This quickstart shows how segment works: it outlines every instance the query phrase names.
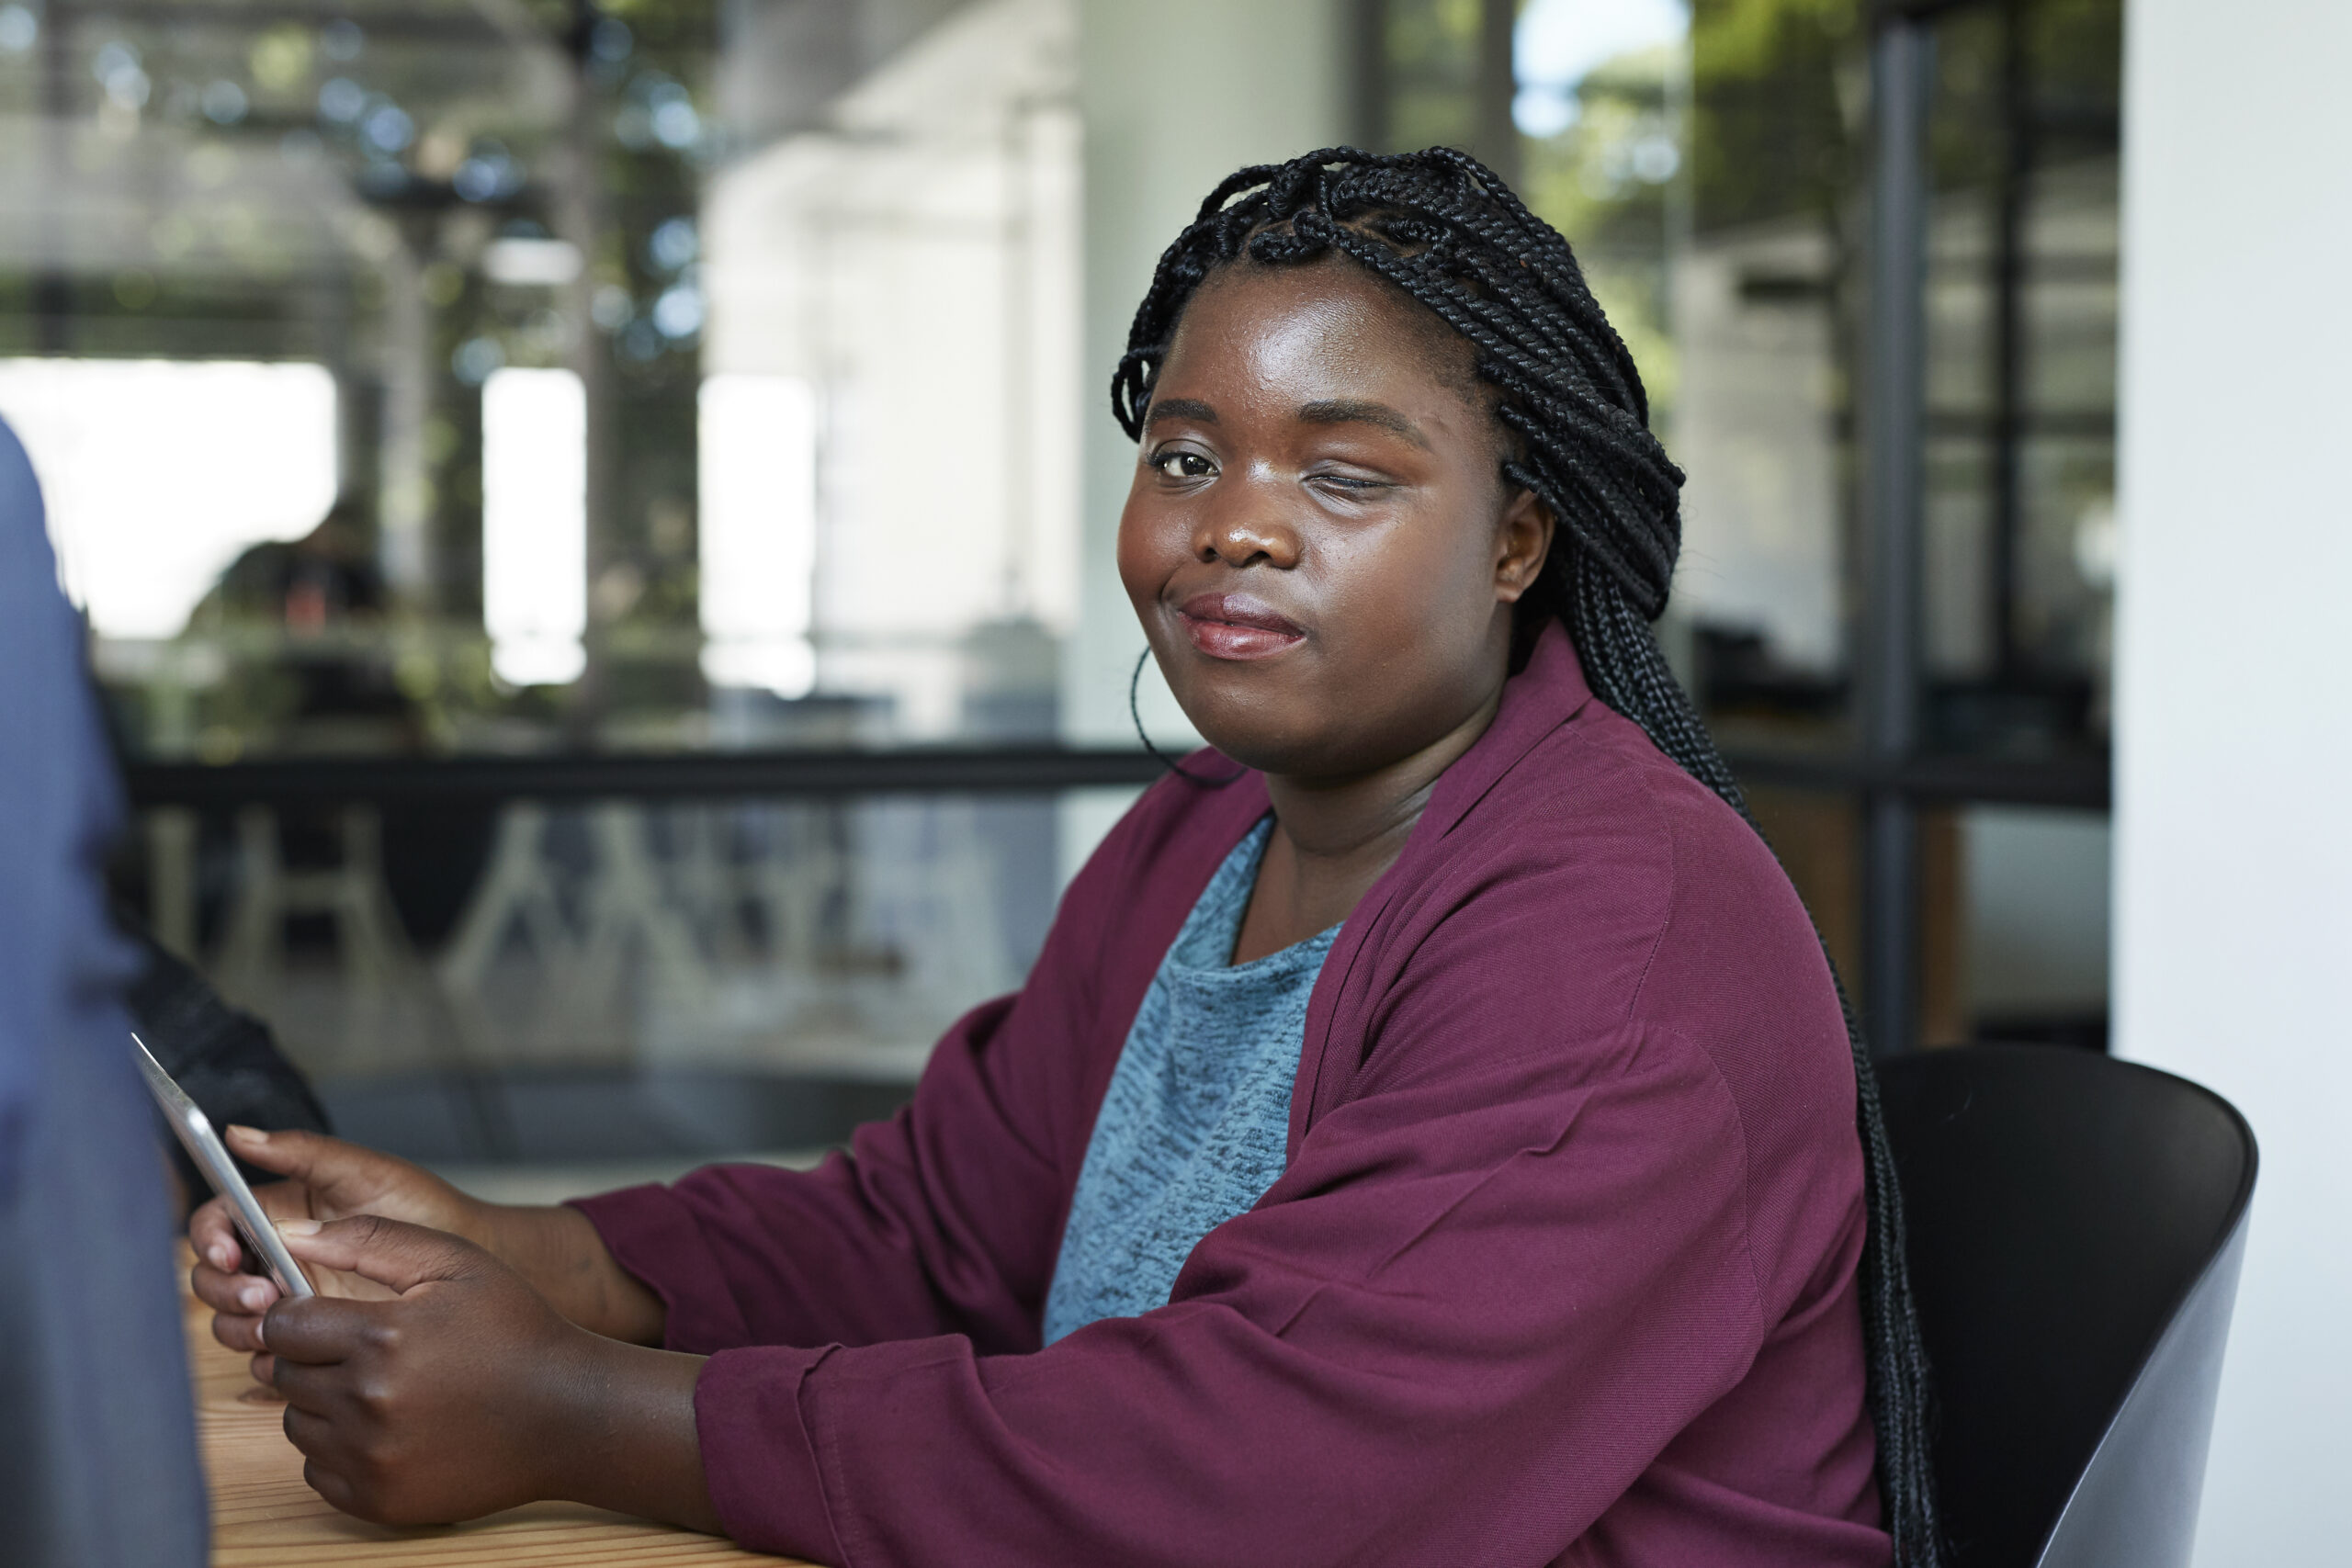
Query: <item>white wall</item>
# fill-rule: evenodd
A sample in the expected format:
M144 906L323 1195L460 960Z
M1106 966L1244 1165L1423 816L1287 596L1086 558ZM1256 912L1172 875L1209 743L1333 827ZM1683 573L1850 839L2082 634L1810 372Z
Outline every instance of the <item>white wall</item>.
M955 734L974 673L965 639L977 626L1020 618L1061 635L1075 618L1079 450L1080 127L1076 98L1077 0L974 0L907 43L828 106L821 123L772 143L714 175L702 214L705 369L804 378L818 393L812 615L819 686L890 695L901 739ZM756 96L756 70L735 83Z
M1272 162L1344 141L1347 40L1342 0L1194 0L1178 7L1143 0L1081 0L1080 80L1085 141L1085 285L1082 536L1077 633L1065 649L1062 692L1065 738L1079 744L1132 741L1126 681L1145 643L1115 575L1115 528L1135 461L1135 450L1109 412L1108 386L1155 263L1216 182L1245 164ZM1106 792L1066 810L1065 877L1123 809L1128 792ZM1154 673L1146 672L1144 714L1155 738L1170 747L1191 733Z
M2198 1562L2215 1565L2342 1562L2352 1393L2352 706L2346 642L2352 566L2352 98L2341 78L2352 53L2352 7L2338 0L2128 0L2126 62L2124 285L2118 686L2115 994L2118 1051L2207 1083L2240 1106L2262 1142L2262 1172L2208 1476Z

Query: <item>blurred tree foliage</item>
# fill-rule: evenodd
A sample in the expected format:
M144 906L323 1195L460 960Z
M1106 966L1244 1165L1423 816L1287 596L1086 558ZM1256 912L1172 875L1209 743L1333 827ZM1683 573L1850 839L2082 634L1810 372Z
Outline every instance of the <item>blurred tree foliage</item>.
M1664 46L1619 57L1594 70L1576 87L1573 122L1555 135L1523 141L1521 189L1530 208L1568 237L1589 285L1640 367L1657 422L1670 414L1678 379L1679 358L1669 328L1668 264L1682 220L1677 185L1685 176L1680 131L1682 57L1678 46Z
M1689 146L1692 167L1694 227L1702 231L1804 213L1833 220L1858 172L1868 92L1861 0L1693 0L1690 44L1692 88Z
M1385 74L1386 101L1381 118L1384 145L1393 149L1418 149L1434 145L1468 146L1476 124L1477 50L1482 9L1481 0L1386 0L1377 7Z

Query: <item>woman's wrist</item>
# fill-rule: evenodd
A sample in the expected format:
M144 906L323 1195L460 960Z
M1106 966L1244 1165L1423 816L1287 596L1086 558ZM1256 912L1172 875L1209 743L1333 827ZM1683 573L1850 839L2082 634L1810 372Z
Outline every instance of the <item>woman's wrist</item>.
M545 1495L714 1533L724 1533L707 1493L693 1406L695 1386L707 1358L619 1342L590 1332L579 1332L569 1354L555 1362L544 1423L548 1470L541 1483Z
M518 1272L568 1320L603 1337L639 1346L659 1345L662 1339L667 1312L660 1298L619 1266L585 1214L569 1206L520 1206L481 1204L482 1234L469 1236Z
M460 1203L456 1223L447 1227L453 1233L502 1258L505 1256L503 1245L504 1216L517 1212L512 1207L478 1199L453 1188Z

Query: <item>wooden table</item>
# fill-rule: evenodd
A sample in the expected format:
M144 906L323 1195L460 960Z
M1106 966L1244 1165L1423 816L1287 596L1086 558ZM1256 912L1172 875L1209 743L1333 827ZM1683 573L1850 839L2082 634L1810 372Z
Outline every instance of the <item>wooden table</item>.
M189 1298L187 1319L199 1441L211 1497L214 1568L300 1568L308 1564L370 1564L408 1568L456 1568L469 1564L526 1564L530 1568L616 1568L621 1565L777 1564L785 1560L752 1554L722 1540L578 1505L540 1503L458 1526L397 1529L368 1523L337 1512L302 1481L302 1458L282 1434L282 1404L250 1378L244 1357L220 1347L209 1333L209 1314ZM183 1245L180 1267L183 1280L190 1259Z

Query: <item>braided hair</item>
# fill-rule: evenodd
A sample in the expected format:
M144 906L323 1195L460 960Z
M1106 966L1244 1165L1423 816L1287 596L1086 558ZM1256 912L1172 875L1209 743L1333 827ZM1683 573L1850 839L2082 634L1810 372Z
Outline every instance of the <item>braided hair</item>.
M1374 154L1342 147L1238 171L1221 183L1160 258L1111 386L1114 415L1136 440L1186 303L1213 272L1245 256L1261 265L1301 265L1336 253L1399 288L1474 345L1476 376L1495 389L1496 416L1510 436L1501 475L1542 501L1556 521L1555 543L1520 611L1565 622L1595 695L1639 726L1663 752L1756 826L1742 791L1665 660L1649 624L1664 610L1679 546L1679 489L1684 478L1648 428L1647 397L1630 355L1593 297L1566 240L1469 154L1442 146L1413 153ZM1944 1558L1929 1449L1930 1382L1909 1279L1903 1206L1869 1056L1842 984L1837 987L1853 1055L1869 1225L1860 1266L1869 1411L1877 1433L1879 1479L1897 1568L1939 1568Z

